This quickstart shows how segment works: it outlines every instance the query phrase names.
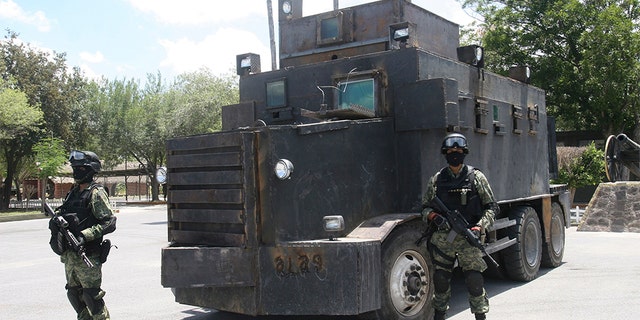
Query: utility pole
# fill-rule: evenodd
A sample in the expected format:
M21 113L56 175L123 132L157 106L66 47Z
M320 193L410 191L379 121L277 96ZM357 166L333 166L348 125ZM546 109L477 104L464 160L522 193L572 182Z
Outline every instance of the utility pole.
M272 70L276 70L277 69L276 58L276 52L274 34L274 24L273 17L272 2L271 0L267 0L268 17L269 29L270 40L271 58ZM333 0L336 1L338 0Z

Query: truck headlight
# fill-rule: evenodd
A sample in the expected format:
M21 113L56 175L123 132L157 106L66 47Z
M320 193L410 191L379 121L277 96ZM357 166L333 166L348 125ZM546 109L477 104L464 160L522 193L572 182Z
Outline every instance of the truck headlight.
M334 215L330 216L324 216L323 219L323 227L325 231L330 233L330 239L328 240L336 240L333 236L333 234L337 233L344 230L345 226L344 225L344 220L343 216L339 215Z
M279 160L278 160L275 166L274 171L277 177L282 180L288 179L293 171L294 167L290 160L285 159L281 159Z

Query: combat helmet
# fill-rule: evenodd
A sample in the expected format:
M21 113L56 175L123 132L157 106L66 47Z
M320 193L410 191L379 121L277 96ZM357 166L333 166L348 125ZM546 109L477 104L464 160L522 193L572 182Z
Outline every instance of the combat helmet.
M101 164L100 160L97 155L93 152L89 151L80 151L74 150L70 152L69 161L73 169L74 173L74 178L78 183L86 182L90 182L93 178L94 174L100 172L101 168Z
M446 155L447 150L451 148L455 147L459 148L463 150L464 154L468 154L469 151L467 143L467 140L465 136L459 133L449 133L443 140L441 148L441 153Z

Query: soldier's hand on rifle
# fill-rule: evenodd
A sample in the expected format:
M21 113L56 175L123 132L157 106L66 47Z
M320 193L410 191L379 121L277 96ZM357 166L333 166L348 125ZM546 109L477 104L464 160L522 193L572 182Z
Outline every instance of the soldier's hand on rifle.
M444 217L440 214L434 211L431 211L427 216L428 221L433 222L437 228L444 228L448 226L448 223L445 217Z
M78 246L83 246L86 242L85 237L81 234L83 233L79 233L76 237L78 241Z
M476 226L471 227L470 229L473 233L476 238L480 239L482 231L481 226L476 225Z

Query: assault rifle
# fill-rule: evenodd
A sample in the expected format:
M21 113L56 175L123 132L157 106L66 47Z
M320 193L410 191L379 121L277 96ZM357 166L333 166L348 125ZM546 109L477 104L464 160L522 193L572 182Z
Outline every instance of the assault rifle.
M462 235L467 241L471 245L481 250L483 254L487 256L491 263L497 268L499 265L486 251L484 246L473 232L468 228L469 224L458 210L449 210L443 202L436 196L431 200L431 205L436 211L444 216L449 224L454 237L458 234Z
M45 212L49 215L53 217L51 218L58 227L62 233L73 250L81 257L84 262L88 267L93 268L94 266L87 256L85 250L85 248L76 237L69 229L69 222L59 215L54 212L54 211L48 203L45 203Z

